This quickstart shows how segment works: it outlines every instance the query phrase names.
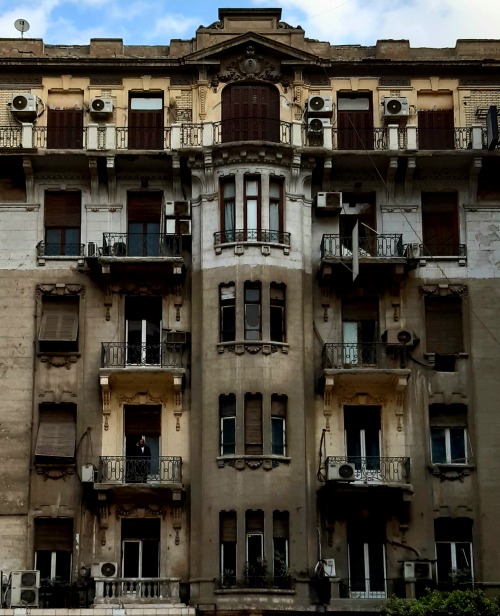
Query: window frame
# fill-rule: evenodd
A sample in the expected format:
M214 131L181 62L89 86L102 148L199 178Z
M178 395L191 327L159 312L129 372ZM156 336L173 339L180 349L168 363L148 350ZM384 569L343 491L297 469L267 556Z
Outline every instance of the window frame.
M254 342L262 340L262 285L260 281L253 282L249 281L245 281L244 286L244 340L247 342ZM248 323L247 312L250 312L250 306L258 306L258 327L251 327ZM258 298L254 300L248 298L249 291L258 291ZM257 337L252 337L249 335L253 332L257 332Z
M446 574L448 578L454 578L453 571L461 571L457 567L457 548L464 549L459 547L467 545L469 549L470 567L470 580L466 580L472 582L474 579L474 568L473 545L472 541L463 541L435 541L436 563L436 574L438 583L441 582L451 582L451 580L444 578L440 580L440 568L438 554L438 545L444 546L445 545L449 545L450 549L450 557L451 567L450 571ZM466 559L468 555L464 555Z
M288 399L287 395L271 394L271 414L270 418L271 426L271 455L287 457L287 436L286 432L287 426L287 413ZM275 431L275 426L281 429L276 430L281 435L281 439L279 443L276 443L274 439ZM279 447L280 451L276 451Z
M269 319L269 328L270 340L273 342L286 343L286 285L284 284L271 282L270 287L270 296ZM279 292L283 293L281 298L274 297L272 297ZM274 318L274 313L279 313L281 313L281 317ZM273 326L279 322L281 323L281 327L279 328ZM281 333L277 333L280 328Z
M223 283L219 285L219 342L234 342L236 338L237 323L236 322L236 286L234 282L227 283ZM223 299L223 289L229 290L225 292L231 295ZM227 327L228 322L234 326L231 327ZM229 316L225 316L227 312Z
M441 465L465 465L469 464L469 452L467 428L463 426L444 426L430 425L430 440L431 462L432 464ZM451 431L454 430L462 430L463 446L465 456L462 461L458 462L453 461L452 454L452 446ZM433 434L432 433L437 430L444 431L445 457L445 461L435 461Z
M82 215L82 194L80 190L70 190L64 191L46 190L44 194L44 257L82 257L81 233ZM55 237L57 237L57 241L48 241ZM77 241L67 241L73 239Z
M276 176L270 176L269 181L269 241L275 243L284 243L284 239L283 235L284 231L284 179ZM274 206L277 210L277 229L273 228L274 221L273 220L274 216L273 211ZM273 195L273 186L277 186L278 196Z
M245 393L244 402L244 431L245 455L250 455L263 456L264 452L263 433L263 397L261 393ZM252 417L251 413L255 414Z
M244 237L246 242L261 241L262 229L262 184L260 175L252 174L245 174L243 181L243 199ZM255 203L255 222L256 228L249 228L250 203ZM249 188L250 184L255 182L257 189L256 194L249 194Z
M236 181L234 176L228 176L230 177L221 178L219 186L220 196L220 226L222 235L221 239L222 243L232 243L236 241ZM228 217L226 216L226 212L230 212L232 219L232 225L228 225ZM225 194L230 189L231 194Z
M235 394L221 394L219 397L220 438L219 455L223 456L236 454L236 398ZM232 441L226 442L226 434L229 432L232 436ZM232 426L232 428L228 429L224 426Z

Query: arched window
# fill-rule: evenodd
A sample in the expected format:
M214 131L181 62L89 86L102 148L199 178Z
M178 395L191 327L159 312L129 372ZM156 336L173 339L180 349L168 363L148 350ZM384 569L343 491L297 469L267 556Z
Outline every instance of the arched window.
M280 120L279 93L276 87L270 84L254 83L227 85L222 93L222 142L264 140L275 142L280 142Z

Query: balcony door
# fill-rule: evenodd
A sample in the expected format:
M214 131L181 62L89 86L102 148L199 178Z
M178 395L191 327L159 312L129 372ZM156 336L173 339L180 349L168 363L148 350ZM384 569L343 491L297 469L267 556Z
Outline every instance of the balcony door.
M337 110L338 150L370 150L374 148L373 113L371 93L360 94L350 93L342 93L338 95Z
M161 426L161 407L149 405L127 405L124 409L124 429L125 449L127 461L127 482L138 482L142 483L159 478L160 474L160 448ZM144 454L137 445L142 438L146 447L146 453L150 453L150 457Z
M362 520L353 520L348 523L347 533L348 539L349 579L350 598L386 598L386 577L384 525L380 520L364 519Z
M127 196L128 238L126 255L133 257L160 257L162 237L160 233L161 223L161 215L163 195L158 191L153 192L129 192Z
M378 317L378 298L342 298L342 325L344 365L351 366L376 365L377 361Z
M164 150L163 136L164 128L164 114L163 93L151 94L153 95L139 94L135 94L131 95L129 108L128 121L128 149L155 150Z
M379 406L345 406L344 411L345 449L348 462L355 464L356 470L356 478L363 481L373 481L380 480L381 423Z
M141 590L132 580L148 578L158 578L160 571L159 565L160 555L160 519L122 519L121 533L122 537L122 577L126 579L124 584L128 585L125 591L141 594Z
M153 296L130 296L125 298L126 340L126 359L127 365L161 365L161 338L162 302L161 297Z

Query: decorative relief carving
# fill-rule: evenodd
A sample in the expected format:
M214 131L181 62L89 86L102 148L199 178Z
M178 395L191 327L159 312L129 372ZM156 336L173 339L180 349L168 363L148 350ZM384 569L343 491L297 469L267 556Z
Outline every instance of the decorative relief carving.
M261 467L265 470L270 470L277 467L281 464L288 464L291 460L288 458L283 458L274 456L270 457L262 456L246 457L248 456L235 456L231 457L221 457L217 459L217 464L220 469L227 465L238 470L243 470L247 467L253 470Z
M64 356L60 355L40 355L40 361L47 364L47 368L49 369L53 367L57 368L64 367L68 370L72 369L71 368L71 364L77 362L79 354L72 355L68 355Z
M75 284L53 283L55 284L40 284L36 286L36 295L39 299L42 295L63 296L85 296L85 285Z
M73 465L57 467L35 464L37 474L43 475L45 480L50 479L55 480L64 478L72 475L75 473L75 469Z
M115 512L116 518L125 517L139 517L137 518L160 517L165 518L167 511L165 507L160 506L156 507L148 505L140 506L142 505L118 505Z
M226 64L225 69L216 76L218 81L226 83L235 81L251 79L269 81L273 83L279 83L283 77L273 64L263 56L257 54L253 45L249 45L246 49L244 54ZM288 81L285 85L288 86Z
M420 287L420 293L425 296L445 296L458 295L462 298L468 296L468 287L464 285L458 285L441 284L437 285L425 285Z
M463 482L464 478L470 475L472 468L469 466L464 467L460 467L449 465L431 465L429 468L435 476L439 477L441 482L444 481L459 481Z

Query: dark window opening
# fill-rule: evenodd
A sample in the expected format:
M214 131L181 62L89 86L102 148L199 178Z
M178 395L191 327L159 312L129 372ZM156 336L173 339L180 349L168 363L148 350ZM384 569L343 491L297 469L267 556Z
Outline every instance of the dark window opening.
M381 420L380 407L376 406L346 406L344 409L344 423L347 461L356 465L356 470L368 473L371 471L379 471L380 467L381 435Z
M69 297L64 298L48 296L43 298L42 305L42 313L40 327L38 337L38 348L40 353L57 353L78 352L79 319L79 298Z
M280 582L285 583L290 576L289 563L289 513L286 511L273 511L273 574L276 582L279 584Z
M228 512L220 512L219 517L220 551L220 572L222 584L231 586L236 584L237 565L236 560L237 536L237 516L236 512L230 511Z
M157 296L144 297L138 296L127 296L125 300L126 340L126 364L131 365L159 365L161 361L162 350L161 339L162 298Z
M443 256L460 256L459 235L458 204L458 197L456 192L422 192L421 198L422 202L422 220L424 251L424 255Z
M467 518L437 518L434 522L434 528L436 545L437 575L439 587L444 589L461 588L468 587L472 582L474 575L472 544L472 520Z
M128 405L124 410L125 449L126 455L126 483L146 483L149 479L160 478L160 463L161 415L161 408L155 405L140 406Z
M253 511L246 511L245 520L246 548L246 565L245 569L246 577L246 582L249 587L259 587L264 584L266 571L265 567L264 538L264 516L263 512L259 510Z
M154 519L142 520L140 519L122 519L121 526L122 550L122 578L159 578L160 544L160 519ZM130 590L132 591L133 582L129 582L131 586Z
M235 454L236 450L236 398L234 394L230 394L228 395L220 395L219 398L220 435L220 455Z
M271 341L280 342L286 342L286 309L285 296L286 286L282 284L271 283L270 288L270 337Z
M245 396L245 454L254 455L262 455L263 451L262 430L262 394L246 394Z
M245 282L244 291L244 338L246 341L261 340L262 336L261 302L261 284L258 282Z
M236 338L236 301L235 284L229 284L227 285L220 285L219 290L220 316L220 342L234 341Z
M128 149L164 150L164 112L163 93L152 94L150 95L142 94L133 94L130 98L128 120Z
M236 190L234 177L221 180L221 221L222 243L228 243L235 242L236 238L235 231L236 233Z
M40 571L40 578L41 586L53 586L59 583L69 583L71 579L71 567L73 543L73 518L57 518L53 519L41 518L35 518L35 537L34 541L35 555L35 568ZM64 607L64 605L57 606L51 601L50 607Z
M286 431L287 400L287 396L275 394L271 395L271 450L273 455L278 455L283 456L287 454Z
M284 227L283 180L276 178L271 178L269 185L269 222L270 242L284 243L283 236Z

